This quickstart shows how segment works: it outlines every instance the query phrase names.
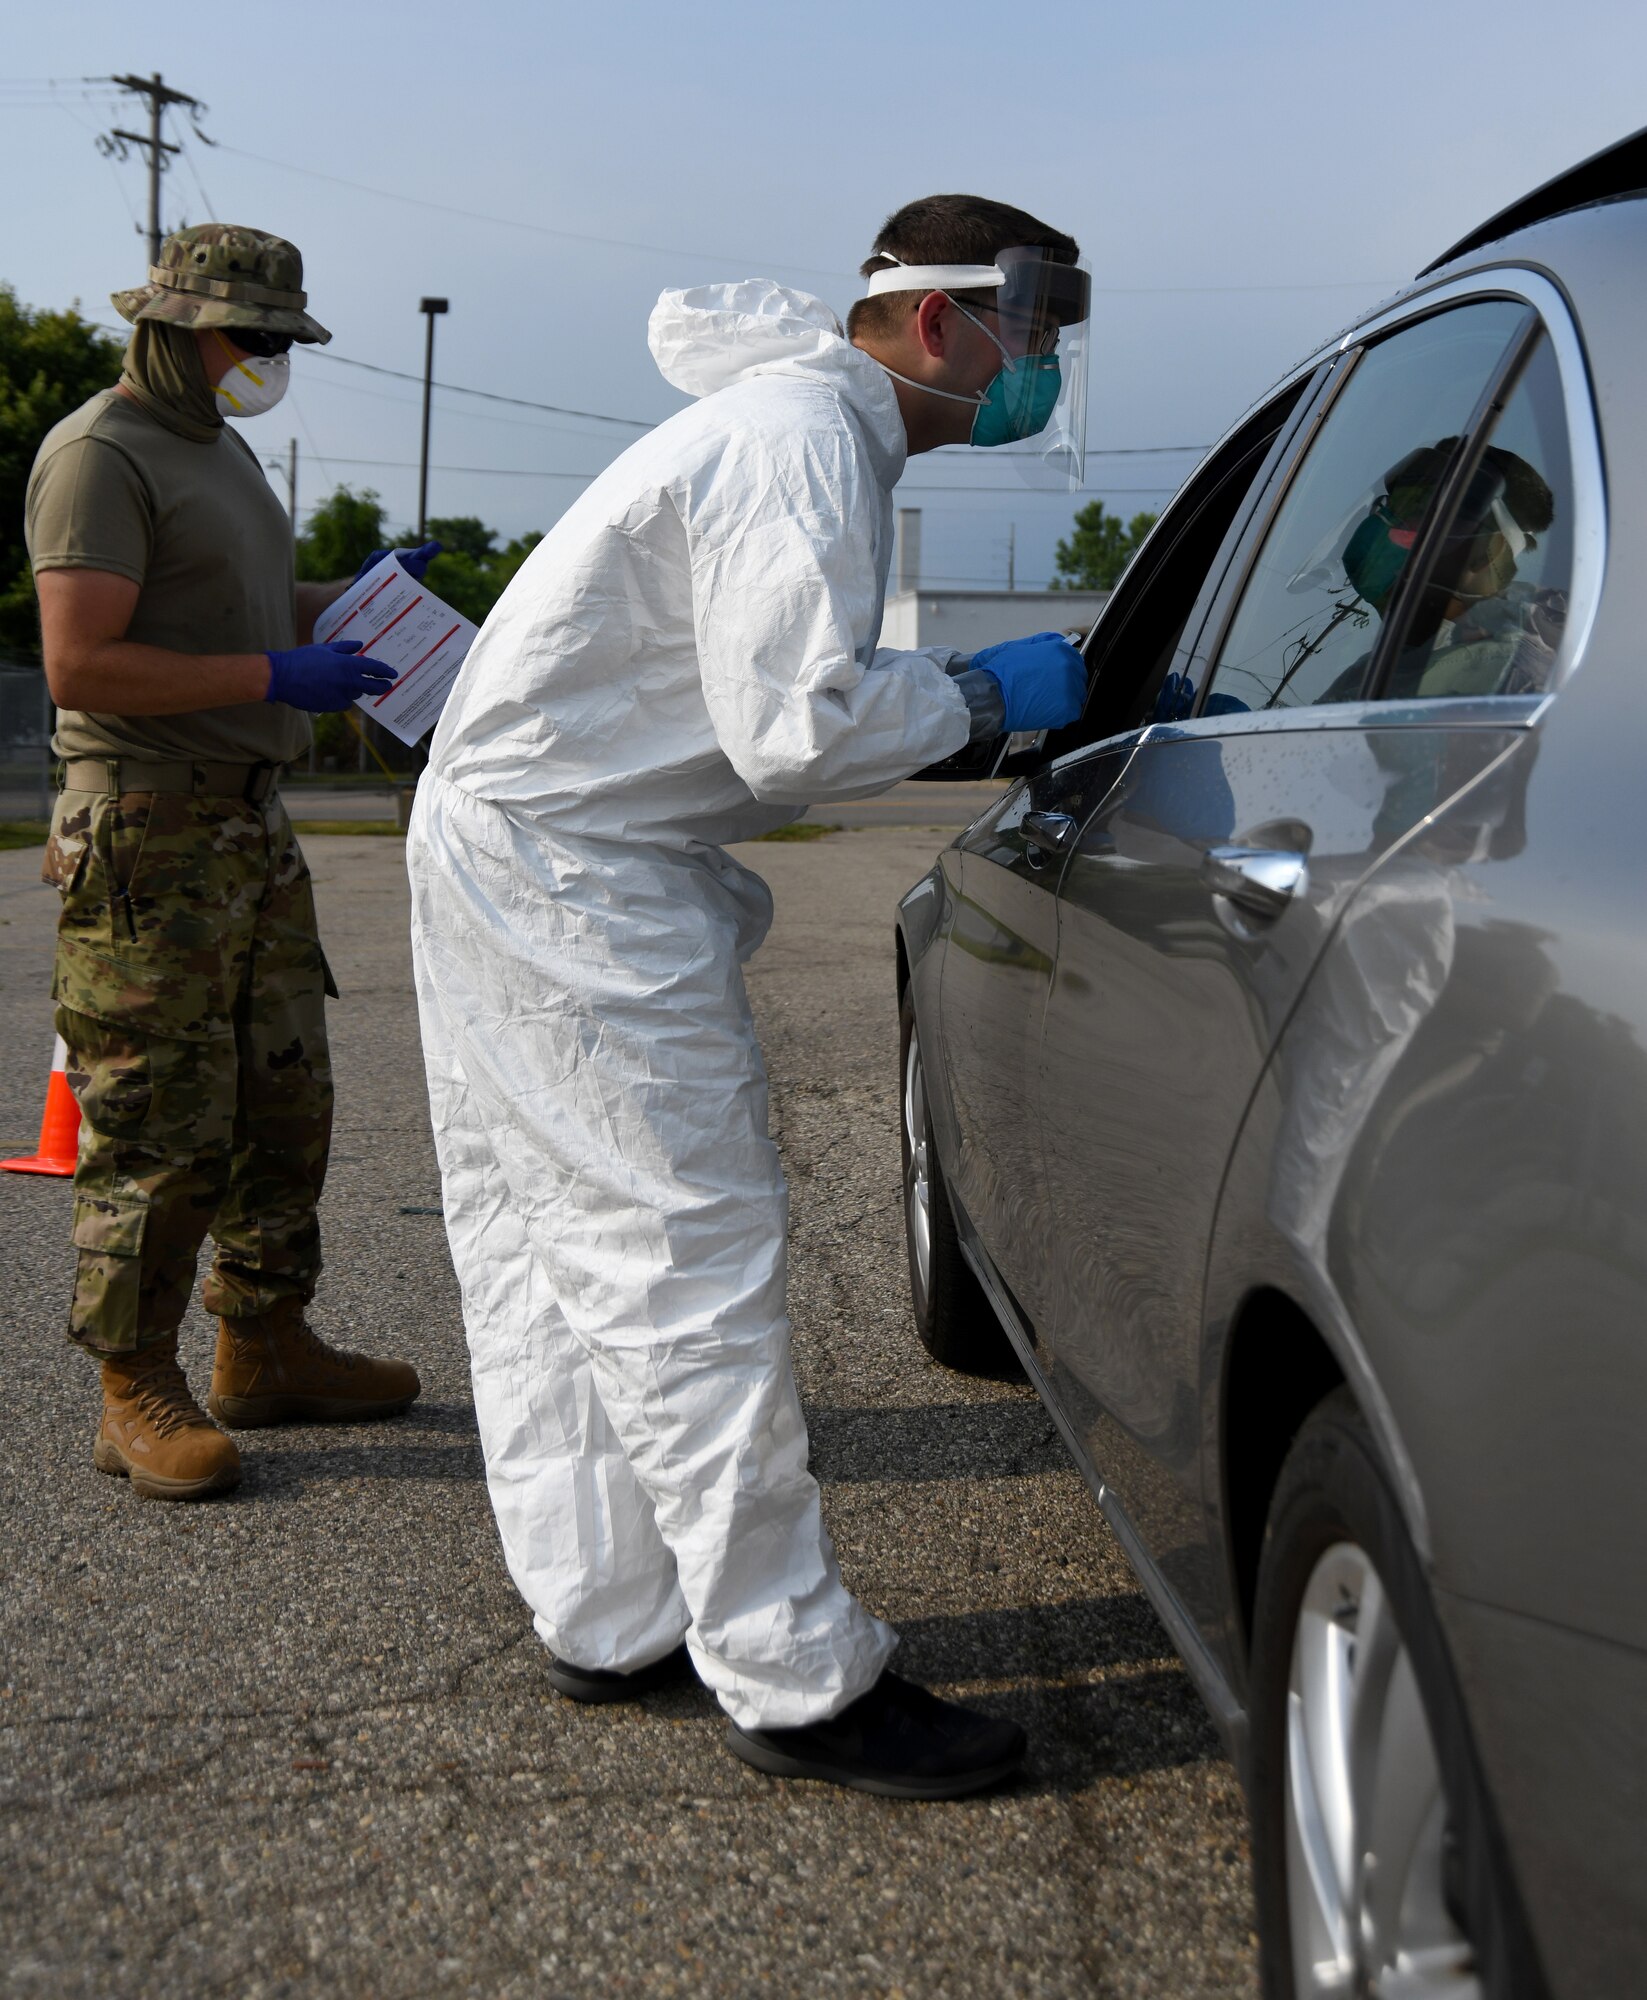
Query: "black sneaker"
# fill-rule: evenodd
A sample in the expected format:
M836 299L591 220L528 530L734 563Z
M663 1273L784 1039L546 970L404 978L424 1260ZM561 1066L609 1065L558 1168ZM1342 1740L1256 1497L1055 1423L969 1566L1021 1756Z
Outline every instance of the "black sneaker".
M996 1784L1017 1772L1027 1752L1027 1736L1019 1726L944 1700L886 1670L873 1688L831 1719L803 1727L765 1730L729 1725L728 1744L736 1756L770 1775L818 1780L888 1797L931 1800L960 1797Z
M668 1654L631 1672L581 1668L549 1655L547 1672L551 1685L564 1696L583 1703L607 1703L633 1699L645 1693L693 1679L687 1646L683 1643Z

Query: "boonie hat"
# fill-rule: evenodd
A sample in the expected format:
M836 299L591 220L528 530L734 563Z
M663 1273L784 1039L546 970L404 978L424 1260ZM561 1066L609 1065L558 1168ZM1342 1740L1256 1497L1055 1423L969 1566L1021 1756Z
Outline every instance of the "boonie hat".
M307 313L301 254L291 242L269 232L214 222L182 229L165 238L146 285L111 294L112 303L126 321L160 320L186 327L253 327L290 335L298 342L326 343L332 335Z

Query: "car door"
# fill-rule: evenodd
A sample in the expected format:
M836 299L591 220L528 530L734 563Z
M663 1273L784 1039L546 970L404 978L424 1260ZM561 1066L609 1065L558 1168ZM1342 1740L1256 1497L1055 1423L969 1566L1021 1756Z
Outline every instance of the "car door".
M1221 1178L1262 1067L1344 903L1380 856L1502 754L1537 697L1418 700L1410 669L1453 576L1447 525L1460 519L1476 441L1534 350L1539 320L1524 299L1481 298L1449 303L1349 351L1317 414L1307 449L1277 478L1171 692L1183 718L1154 723L1073 838L1059 885L1055 965L1046 1005L1037 1076L1046 1183L1051 1383L1108 1491L1161 1573L1211 1638L1221 1630L1220 1561L1208 1544L1200 1480L1207 1401L1200 1375L1201 1279ZM1375 698L1393 679L1401 699Z
M1240 522L1327 373L1323 369L1296 379L1223 442L1161 519L1088 640L1089 697L1080 723L1049 738L1039 764L943 858L950 894L938 998L954 1150L945 1164L951 1190L997 1273L1010 1289L1030 1336L1051 1319L1050 1258L1038 1098L1040 1039L1057 938L1056 886L1070 837L1119 776L1175 667L1193 609L1230 554Z

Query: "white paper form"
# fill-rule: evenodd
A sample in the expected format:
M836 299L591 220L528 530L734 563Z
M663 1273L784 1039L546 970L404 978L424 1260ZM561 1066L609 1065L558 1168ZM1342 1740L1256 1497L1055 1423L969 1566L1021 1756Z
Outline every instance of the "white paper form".
M410 576L391 551L345 591L315 620L316 643L353 639L363 642L363 652L395 671L395 683L381 694L362 696L355 705L409 746L417 742L434 726L478 628Z

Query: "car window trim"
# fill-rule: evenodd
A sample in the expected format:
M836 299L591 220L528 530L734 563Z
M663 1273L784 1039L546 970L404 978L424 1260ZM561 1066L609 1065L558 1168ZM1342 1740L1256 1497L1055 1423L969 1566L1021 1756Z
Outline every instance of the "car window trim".
M1082 653L1089 667L1088 703L1096 692L1103 663L1091 664L1095 643L1108 647L1121 641L1142 600L1158 582L1160 567L1171 557L1171 541L1184 513L1202 506L1240 462L1230 456L1239 442L1273 406L1291 397L1293 402L1265 444L1263 456L1208 569L1179 636L1178 651L1192 651L1207 610L1216 601L1219 581L1241 542L1253 508L1261 502L1303 437L1335 364L1334 357L1317 355L1307 364L1289 373L1220 436L1173 496L1143 542L1083 642ZM1141 720L1117 734L1067 748L1024 775L1032 778L1129 737L1140 737L1150 724Z
M1276 431L1207 572L1183 628L1178 651L1186 660L1193 661L1207 621L1220 601L1231 566L1250 543L1252 524L1273 488L1287 476L1316 433L1322 408L1337 394L1333 386L1334 363L1317 361L1302 377L1302 386L1290 411ZM1286 395L1301 378L1295 375L1258 409L1262 411Z
M1255 402L1218 438L1168 501L1090 629L1082 647L1085 654L1118 618L1121 624L1109 637L1118 637L1134 613L1138 599L1152 588L1161 564L1170 552L1165 546L1176 530L1176 518L1192 501L1193 492L1212 480L1215 485L1228 475L1229 467L1222 462L1252 425L1272 406L1292 394L1297 399L1271 440L1271 450L1299 425L1319 390L1311 386L1310 377L1331 364L1332 357L1317 356L1307 365L1294 370L1269 393ZM1250 496L1261 494L1274 474L1261 465L1249 489Z
M1416 293L1346 332L1314 359L1344 356L1348 365L1334 374L1313 409L1308 442L1312 442L1360 357L1373 342L1453 307L1498 299L1530 306L1550 339L1561 384L1573 494L1573 568L1566 642L1568 651L1559 686L1565 686L1580 669L1600 602L1606 555L1606 485L1587 359L1566 297L1547 275L1526 267L1507 265L1471 273ZM1475 710L1489 702L1496 727L1531 727L1543 716L1559 689L1528 697L1430 697L1421 702L1329 704L1257 712L1259 725L1271 729L1368 726L1370 712L1386 711L1379 726L1476 726ZM1222 595L1209 616L1210 654L1222 645L1248 572L1304 457L1301 449L1279 471L1250 525L1240 582ZM1200 709L1214 676L1209 672L1201 685L1191 717L1170 727L1217 735L1219 725L1249 721L1237 715L1203 716ZM1535 339L1535 333L1518 333L1509 344ZM1318 708L1332 720L1310 720Z
M1568 650L1561 686L1579 671L1601 600L1607 549L1607 489L1593 385L1587 356L1568 297L1544 270L1511 263L1474 271L1415 294L1347 333L1337 344L1341 348L1358 345L1444 306L1469 300L1503 298L1526 303L1536 310L1551 341L1561 386L1574 504L1573 561L1566 639Z
M1329 374L1321 385L1285 459L1277 463L1246 521L1244 534L1214 592L1210 595L1195 646L1205 664L1188 720L1198 720L1216 674L1217 658L1257 561L1295 477L1359 363L1365 347L1357 345L1346 351L1341 348Z
M1410 326L1477 300L1446 303L1413 315L1376 335L1366 328L1355 329L1337 344L1344 363L1334 376L1311 425L1309 438L1264 498L1267 503L1262 531L1252 536L1245 545L1239 578L1217 603L1215 638L1207 647L1207 667L1200 684L1190 720L1200 719L1217 677L1219 660L1254 568L1310 448L1369 351ZM1374 699L1369 690L1379 684L1380 662L1392 629L1398 629L1393 615L1380 632L1366 686L1355 701ZM1516 352L1528 329L1525 322L1507 338L1504 349L1489 378L1489 389L1499 381L1506 357ZM1474 444L1473 424L1489 400L1484 392L1472 409L1471 418L1461 429L1458 454L1467 454ZM1301 712L1291 707L1256 710L1279 727L1279 718ZM1404 597L1398 598L1396 610L1405 606ZM1341 704L1303 704L1307 707Z

